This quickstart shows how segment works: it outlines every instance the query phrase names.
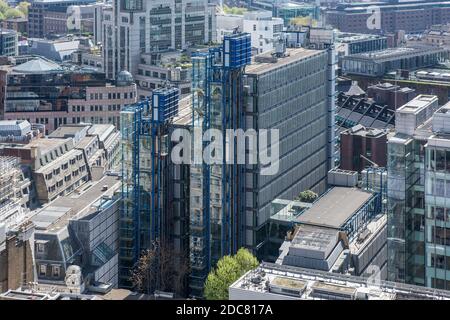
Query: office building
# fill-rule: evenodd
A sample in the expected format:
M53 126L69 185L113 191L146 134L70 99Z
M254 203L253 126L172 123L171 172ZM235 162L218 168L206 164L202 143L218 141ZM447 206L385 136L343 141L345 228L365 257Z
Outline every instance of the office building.
M418 1L396 2L379 2L375 5L380 9L380 15L379 20L371 24L373 18L369 19L373 13L372 7L374 3L369 2L361 3L343 3L338 5L334 8L327 9L324 15L326 22L341 31L346 32L381 33L395 32L399 30L403 30L407 33L421 33L432 25L445 24L450 21L450 2L446 1L429 1L422 0Z
M252 11L244 13L243 21L243 32L249 33L251 36L251 43L252 47L257 49L258 54L269 51L274 49L275 45L280 37L283 30L283 20L280 18L273 18L271 11Z
M65 281L72 270L81 270L82 283L80 283L80 293L91 284L102 283L108 286L118 287L118 248L120 197L119 192L121 183L118 175L107 175L96 182L92 182L80 188L73 196L61 196L47 205L30 218L35 226L34 237L34 254L37 277L37 282L48 285L69 285Z
M229 287L229 300L355 300L449 300L450 296L447 290L434 290L412 285L404 285L392 282L362 279L356 276L343 275L316 270L266 263L262 263L259 267L246 273Z
M137 73L141 53L147 53L168 50L186 49L190 46L208 44L216 39L215 5L209 4L207 0L194 0L183 2L176 0L166 1L154 0L136 1L126 1L113 1L113 8L105 8L103 17L104 31L102 41L105 73L108 79L114 79L121 70L128 70L134 77Z
M216 33L217 37L216 42L221 43L225 35L229 35L233 33L233 31L237 28L242 31L244 27L244 15L230 14L221 12L216 14L216 25L217 31Z
M3 88L2 93L5 97L0 102L0 115L7 120L27 120L31 123L44 124L47 135L63 124L91 123L96 124L112 124L119 126L121 107L136 102L136 86L132 77L128 72L122 71L115 82L106 81L105 74L94 69L73 66L61 65L43 58L32 58L27 61L18 65L4 65L0 71L0 84Z
M342 186L334 186L312 204L304 203L297 201L290 202L285 206L280 207L281 202L278 198L273 208L278 207L279 211L275 210L271 218L271 227L270 227L272 254L276 256L276 248L279 247L276 264L295 266L337 273L348 274L367 277L375 270L381 279L386 279L387 269L386 223L387 219L383 211L382 200L383 190L375 191L370 188L364 190L349 186L355 182L350 179L344 184L342 179L334 179L333 182ZM352 173L344 170L335 171L331 173L335 177ZM287 231L287 235L282 235L282 230Z
M278 17L284 20L284 26L288 26L291 22L292 19L299 17L309 17L316 20L319 20L320 8L316 4L310 3L288 2L280 2L273 3L273 13L274 17Z
M19 34L23 35L27 35L28 27L28 18L26 17L18 17L14 18L4 19L1 23L2 28L16 31Z
M191 93L191 77L192 67L188 53L183 53L180 51L170 50L172 51L149 53L145 53L141 54L141 60L139 64L137 73L135 77L137 86L138 93L140 100L144 99L151 96L152 91L164 87L168 84L178 88L182 97Z
M123 203L120 220L119 280L122 287L131 288L130 272L143 251L152 249L155 243L162 249L172 253L170 259L172 266L165 265L166 268L175 267L177 284L166 282L167 288L160 288L161 282L157 282L150 290L162 290L174 292L183 296L187 296L188 283L189 247L189 164L174 164L170 158L172 147L170 134L176 128L190 128L192 119L191 96L179 101L179 89L167 87L153 90L151 104L148 99L128 107L121 112L122 182ZM165 276L161 274L156 277Z
M257 54L273 50L278 40L282 35L284 25L284 21L280 18L274 17L272 11L258 10L245 12L243 15L223 14L217 14L217 42L220 43L223 41L225 35L231 35L236 29L251 34L251 45Z
M191 264L193 271L191 275L191 287L195 295L200 295L207 273L221 256L235 252L242 246L250 248L260 259L267 254L268 239L267 235L271 201L278 197L293 199L303 190L312 189L321 194L326 188L326 173L334 164L334 104L334 63L332 50L308 50L301 48L279 49L276 53L270 52L255 57L254 61L249 61L250 52L245 56L238 56L239 51L233 52L233 46L245 48L245 42L250 40L249 34L236 34L224 37L224 43L230 42L230 66L223 57L227 55L228 44L193 57L193 107L195 111L193 125L203 129L216 128L220 130L231 129L279 129L280 149L279 170L274 175L265 175L261 167L252 164L228 166L221 164L191 166L191 213L195 218L195 223L191 223ZM221 111L229 104L233 105L230 110L238 110L234 123L226 119L231 116ZM216 116L209 121L204 118L210 112ZM224 105L221 101L222 96L228 96ZM211 97L204 96L202 92L211 92ZM228 92L234 85L238 90ZM224 85L233 80L233 86ZM221 119L228 125L224 129ZM246 95L246 105L242 98ZM219 77L220 72L224 72L223 76Z
M394 72L400 69L407 70L411 70L419 68L434 66L444 59L448 57L448 50L439 47L429 46L412 46L408 47L391 48L379 51L351 55L342 58L342 70L343 74L350 74L371 77L381 77L390 72Z
M387 239L390 243L389 256L390 279L401 282L418 284L439 289L450 289L450 280L447 274L449 257L444 248L449 244L446 225L449 211L447 201L449 195L447 178L448 172L447 157L449 153L448 126L448 103L436 111L436 106L429 103L421 106L414 112L408 104L396 111L404 114L398 127L396 136L389 140L388 148L389 162L388 166L389 207L390 218L388 223L391 231ZM437 97L429 97L435 101ZM408 177L414 175L414 180ZM408 220L411 224L404 223Z
M335 46L338 54L346 56L348 55L383 50L387 48L387 38L383 36L368 34L338 32L337 32L335 38L336 43Z
M13 30L1 29L0 30L0 55L3 56L17 56L18 54L18 36L17 32Z
M438 100L436 96L419 95L413 100L396 110L395 127L395 135L388 140L388 280L413 284L431 286L431 277L426 277L426 263L430 261L428 248L430 244L438 244L436 238L430 238L431 226L426 214L432 210L427 204L427 195L433 196L434 191L428 187L436 186L436 181L431 185L432 179L428 173L431 168L432 159L426 157L427 144L430 137L433 133L431 117L438 108Z
M375 102L380 104L384 104L395 110L396 109L405 104L417 96L416 90L408 87L401 87L388 82L372 85L367 88L367 94L368 98L372 98Z
M68 195L80 186L91 180L98 180L106 171L114 169L119 163L119 134L113 125L81 125L75 126L62 127L47 138L41 138L33 139L25 145L22 141L5 142L0 145L0 154L4 156L12 156L19 157L22 168L26 177L32 180L34 191L36 195L36 201L32 201L31 205L35 207L39 204L47 203L54 200L59 196Z
M359 124L340 133L340 169L361 172L364 168L372 166L375 164L381 167L386 167L387 157L387 132L383 130L371 128L366 128Z
M38 1L33 1L28 9L28 36L34 38L44 38L52 34L63 34L67 33L67 19L68 17L67 10L69 6L78 5L84 5L96 2L93 0L40 0Z

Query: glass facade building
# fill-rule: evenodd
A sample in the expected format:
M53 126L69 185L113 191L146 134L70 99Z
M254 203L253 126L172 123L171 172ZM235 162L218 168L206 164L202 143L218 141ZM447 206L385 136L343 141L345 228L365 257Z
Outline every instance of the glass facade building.
M450 289L450 160L449 118L447 114L450 107L446 105L437 111L437 96L427 96L428 101L420 102L422 95L397 110L396 117L396 134L388 141L388 280L426 286L441 289Z

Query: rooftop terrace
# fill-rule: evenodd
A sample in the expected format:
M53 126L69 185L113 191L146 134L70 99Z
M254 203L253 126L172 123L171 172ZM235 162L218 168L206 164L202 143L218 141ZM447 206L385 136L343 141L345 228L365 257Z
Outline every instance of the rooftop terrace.
M372 194L356 188L334 187L315 202L313 206L297 218L297 223L328 227L337 229L342 227L348 219L352 217L372 196Z

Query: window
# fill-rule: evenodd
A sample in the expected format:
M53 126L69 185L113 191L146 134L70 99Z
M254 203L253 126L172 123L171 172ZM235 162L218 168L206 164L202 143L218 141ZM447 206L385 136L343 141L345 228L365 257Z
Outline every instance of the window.
M39 272L41 276L45 276L46 274L46 269L47 269L45 264L41 264L39 268Z
M60 267L56 265L52 266L52 273L53 277L59 277L60 275Z
M437 268L441 269L445 269L445 256L437 254L433 254L432 252L431 257L431 266Z
M45 247L44 243L37 243L37 252L40 253L44 253L45 251Z

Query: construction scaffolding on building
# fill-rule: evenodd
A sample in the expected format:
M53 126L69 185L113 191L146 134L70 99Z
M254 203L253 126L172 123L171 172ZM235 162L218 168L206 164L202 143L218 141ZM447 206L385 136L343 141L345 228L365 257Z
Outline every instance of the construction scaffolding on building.
M243 231L243 219L242 215L245 210L245 166L237 164L237 147L233 140L229 142L225 133L227 129L241 129L245 130L243 80L246 65L250 64L251 54L250 34L236 32L231 35L225 36L222 46L211 48L206 52L200 52L192 55L192 80L193 132L203 137L202 150L196 150L194 145L194 154L203 154L207 146L213 139L208 130L213 129L219 130L222 134L221 147L214 150L219 153L220 162L214 164L206 163L206 161L196 162L191 166L190 181L191 188L190 203L191 212L190 227L190 252L191 274L190 286L193 296L202 296L204 282L210 270L222 256L235 253L242 243ZM227 159L226 146L233 148L234 159ZM206 157L216 158L217 155L207 154Z
M178 113L179 90L175 88L163 88L153 91L151 103L149 99L128 107L121 112L122 160L122 207L120 219L120 229L119 276L122 287L130 287L130 272L138 260L143 250L150 249L156 244L166 243L168 234L167 223L163 213L169 202L166 191L168 170L167 171L170 144L168 140L168 134L171 122Z

